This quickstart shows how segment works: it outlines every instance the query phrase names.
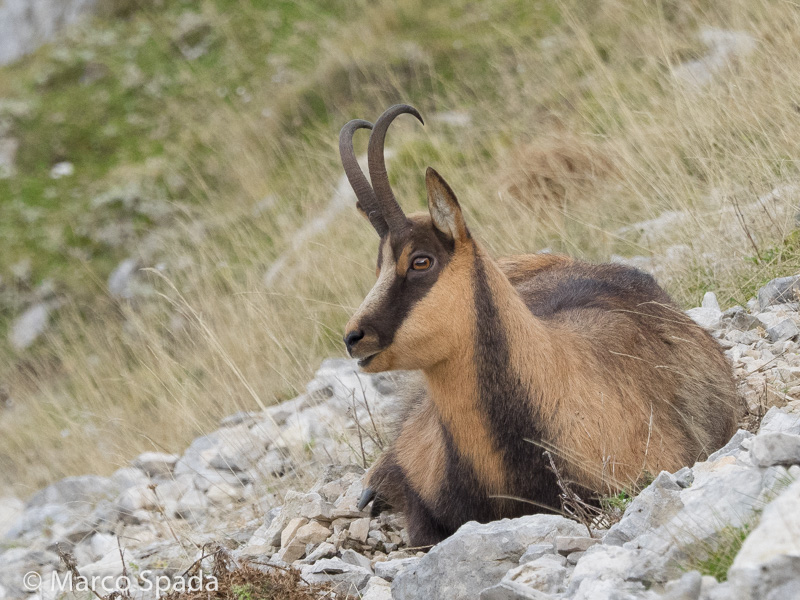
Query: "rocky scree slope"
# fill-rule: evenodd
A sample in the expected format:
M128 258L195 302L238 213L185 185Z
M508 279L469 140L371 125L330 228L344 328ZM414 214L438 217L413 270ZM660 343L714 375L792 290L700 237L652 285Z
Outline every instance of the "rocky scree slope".
M43 576L42 598L58 597L47 576L62 567L58 552L71 552L85 577L122 574L179 577L212 548L225 548L234 563L298 568L307 583L329 582L337 597L416 599L544 600L548 599L781 600L800 597L800 399L800 311L796 301L800 276L772 280L747 306L721 311L713 294L707 294L701 306L687 312L718 338L734 365L748 416L729 443L706 460L673 473L661 472L626 508L620 520L609 527L591 528L558 515L536 515L484 524L470 523L426 553L408 547L403 515L384 514L374 520L355 506L363 488L363 463L380 449L383 430L393 411L404 375L363 375L352 360L326 360L302 396L260 412L233 414L217 431L196 439L182 456L147 452L108 478L89 475L64 479L34 494L25 504L16 498L0 499L0 598L31 598L23 585L22 574L34 570ZM703 574L716 559L723 564L719 580ZM307 492L292 491L311 473L318 479ZM729 570L718 556L736 554ZM133 596L149 597L142 589L133 589Z

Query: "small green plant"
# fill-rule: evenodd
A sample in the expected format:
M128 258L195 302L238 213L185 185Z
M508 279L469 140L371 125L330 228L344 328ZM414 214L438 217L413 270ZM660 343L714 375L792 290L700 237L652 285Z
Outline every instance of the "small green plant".
M235 600L255 600L254 593L253 585L249 583L245 584L233 585L231 588L232 594Z
M686 570L697 570L703 575L709 575L721 582L725 581L729 570L744 541L755 526L755 522L748 522L738 527L728 525L719 530L714 544L703 552L704 557L690 560Z
M605 511L617 511L624 513L633 498L627 491L621 491L615 495L606 497L600 500L601 506Z

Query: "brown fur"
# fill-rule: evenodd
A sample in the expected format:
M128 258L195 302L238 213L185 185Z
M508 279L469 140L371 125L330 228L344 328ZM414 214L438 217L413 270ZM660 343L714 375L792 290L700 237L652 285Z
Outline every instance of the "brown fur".
M393 280L381 279L382 298L371 295L348 325L348 331L362 328L365 340L352 351L364 358L364 370L421 369L425 380L425 393L410 404L395 444L372 469L368 483L379 495L408 513L412 544L435 543L468 519L486 520L557 507L558 492L542 457L542 449L552 450L564 475L586 495L602 495L633 484L646 472L673 471L702 457L724 444L735 429L736 396L730 368L718 343L680 311L649 276L622 265L593 265L563 256L523 255L493 261L470 236L453 193L440 177L429 173L428 186L431 215L412 215L403 236L385 240L381 250L394 256ZM428 274L407 274L400 266L422 251L433 257L436 270ZM522 497L530 503L502 499L497 496Z

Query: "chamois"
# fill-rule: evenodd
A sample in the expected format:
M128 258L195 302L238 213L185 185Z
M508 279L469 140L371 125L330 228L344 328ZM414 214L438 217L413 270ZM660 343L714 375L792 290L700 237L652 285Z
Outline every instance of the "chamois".
M419 370L424 383L408 402L396 440L371 469L360 508L374 499L373 513L388 504L406 513L412 546L437 544L468 520L486 521L561 508L558 487L544 450L551 450L558 470L586 500L634 484L644 472L672 471L702 458L725 443L735 429L736 392L731 369L719 345L676 306L650 275L622 264L592 264L564 256L537 254L494 260L472 236L453 190L435 170L427 168L426 184L429 213L404 214L390 187L382 149L389 124L403 112L423 120L415 108L398 104L388 109L374 125L362 119L349 122L341 131L339 144L343 167L358 199L357 207L380 235L376 283L347 325L344 343L363 371ZM368 147L369 182L357 163L351 139L360 128L372 129Z

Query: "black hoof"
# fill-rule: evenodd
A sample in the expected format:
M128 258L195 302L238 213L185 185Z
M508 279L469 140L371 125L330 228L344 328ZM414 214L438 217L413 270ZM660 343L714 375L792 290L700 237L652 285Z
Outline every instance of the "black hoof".
M376 494L375 490L371 488L367 487L363 491L358 503L357 507L359 511L363 511L366 506L375 498Z

